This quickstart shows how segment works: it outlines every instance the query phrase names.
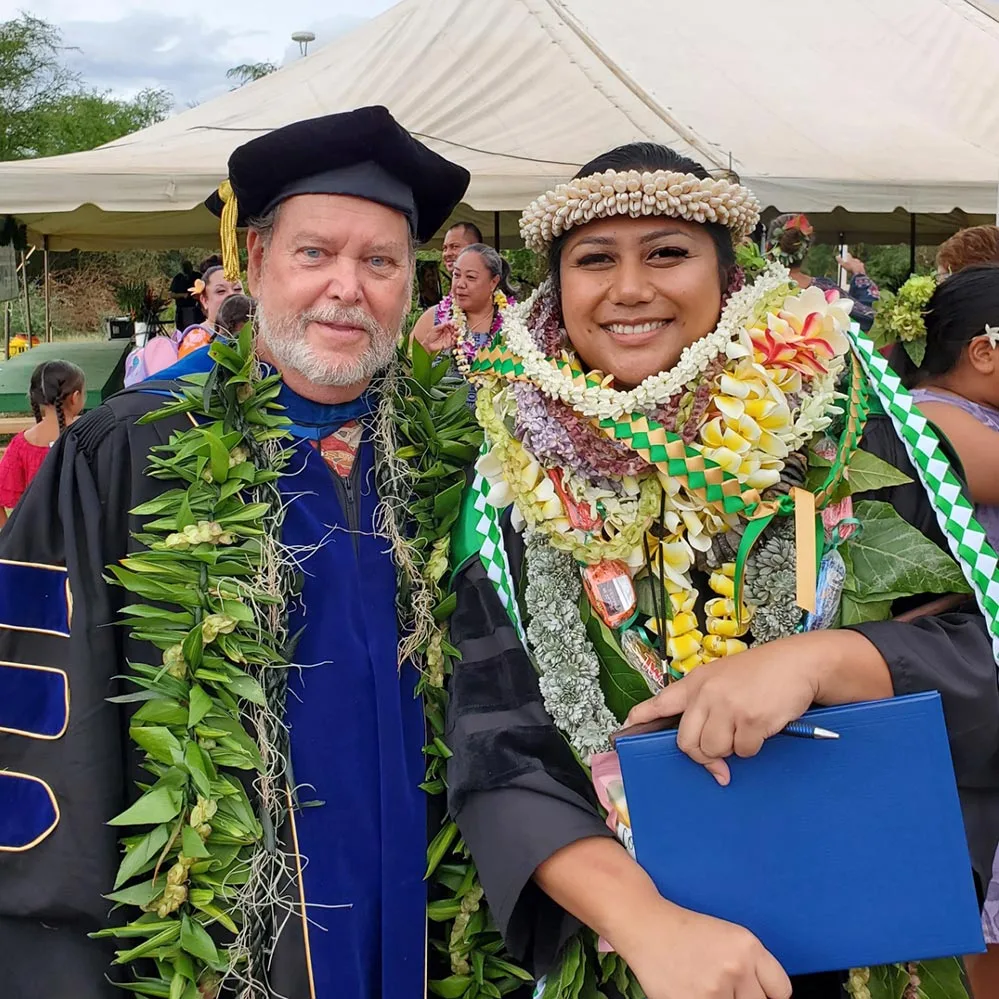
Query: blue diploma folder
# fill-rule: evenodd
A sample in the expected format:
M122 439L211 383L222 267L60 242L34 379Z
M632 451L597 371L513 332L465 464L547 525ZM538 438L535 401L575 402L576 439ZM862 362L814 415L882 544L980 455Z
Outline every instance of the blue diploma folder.
M664 897L682 906L750 928L791 975L979 952L984 950L980 917L939 694L927 693L808 712L804 719L841 734L836 742L773 736L754 759L730 758L731 784L721 788L707 771L676 748L676 730L618 738L617 743L637 857Z

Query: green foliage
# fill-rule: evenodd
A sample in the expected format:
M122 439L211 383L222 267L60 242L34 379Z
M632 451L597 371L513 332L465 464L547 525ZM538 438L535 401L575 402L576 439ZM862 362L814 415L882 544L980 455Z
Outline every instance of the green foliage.
M284 662L270 611L278 599L265 580L261 546L256 539L271 528L281 506L271 484L287 458L284 450L261 451L261 442L284 439L287 420L277 413L278 376L256 380L249 326L234 345L212 345L217 367L209 376L193 376L182 394L142 420L198 413L200 425L174 433L151 453L149 474L174 485L132 512L145 520L136 538L142 547L107 570L132 598L121 614L134 639L151 644L162 659L158 664L128 663L127 679L139 689L117 700L141 702L131 719L130 738L143 755L142 767L154 778L135 803L110 821L122 830L124 853L109 900L132 910L129 921L93 935L129 941L115 956L118 965L154 958L157 977L139 979L128 986L138 995L192 996L212 994L220 972L247 959L231 943L243 917L238 896L264 832L238 773L263 770L260 750L243 725L243 702L262 703L264 693L253 673ZM231 936L207 932L216 923Z
M936 285L935 279L927 275L914 275L901 286L897 293L885 292L876 307L875 321L870 334L878 348L900 341L913 363L918 366L922 363L925 353L926 341L925 312Z
M754 242L747 240L737 247L735 253L737 265L742 268L747 281L754 281L766 267L768 262Z
M92 149L163 120L170 114L173 104L173 97L163 89L145 89L130 99L117 99L105 93L91 92L72 93L59 98L50 106L38 110L36 139L33 145L33 156L50 156Z
M946 999L969 999L960 959L952 957L904 965L887 965L864 970L870 975L866 983L872 999Z
M619 722L623 723L632 708L649 697L649 688L641 674L624 659L614 635L597 614L592 613L589 601L584 592L580 602L580 611L588 637L593 644L601 664L599 680L608 706Z
M236 81L236 89L248 83L261 79L277 70L278 66L274 62L264 61L265 62L246 63L235 66L226 71L226 78Z
M450 533L457 520L466 483L466 469L478 454L483 435L467 404L468 384L449 377L450 357L428 355L419 343L406 341L401 348L400 359L404 374L396 394L396 431L400 448L395 457L407 465L404 502L412 527L409 549L433 607L434 629L414 650L413 658L423 667L419 688L423 700L429 740L425 747L426 773L423 789L434 796L444 794L449 750L443 739L447 704L446 678L451 674L457 653L447 639L446 621L456 603L446 590ZM481 884L454 822L446 817L428 845L426 876L431 883L428 917L438 927L433 948L450 964L451 975L429 981L430 993L448 999L473 999L503 996L519 988L532 977L505 955L503 943L486 909ZM398 599L403 608L413 602L403 582Z
M912 481L909 477L887 462L868 452L857 449L851 456L839 485L831 498L831 502L837 502L851 495L907 484ZM809 451L809 468L806 479L806 488L816 493L822 489L832 467L832 461Z
M856 258L865 262L866 273L878 286L882 294L897 291L911 275L911 250L907 244L866 244L861 243L850 246L851 252ZM836 259L837 247L818 243L812 247L804 262L804 269L808 274L836 278L838 271ZM932 274L935 268L934 259L935 247L918 246L916 258L916 274Z
M68 153L93 148L161 120L170 113L173 98L166 91L146 89L128 101L86 88L79 76L63 65L61 35L56 27L30 14L22 13L16 18L0 23L0 161Z
M855 503L855 515L863 525L863 530L840 548L848 571L842 601L842 625L885 619L890 615L892 602L901 598L928 593L966 593L971 591L957 563L945 552L902 519L889 503L868 500Z

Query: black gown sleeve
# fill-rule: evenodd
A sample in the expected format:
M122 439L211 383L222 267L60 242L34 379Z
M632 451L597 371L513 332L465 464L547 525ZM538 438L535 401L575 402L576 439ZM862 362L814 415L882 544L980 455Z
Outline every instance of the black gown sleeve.
M475 860L491 912L513 955L540 976L550 968L560 947L580 925L537 887L531 877L537 867L561 848L583 838L612 835L598 814L592 788L569 748L545 710L535 670L478 558L464 569L456 582L457 606L451 620L451 636L462 657L452 676L446 741L453 753L448 764L448 806Z
M74 423L57 442L0 535L0 681L7 689L0 715L0 966L3 995L16 999L40 996L109 999L122 993L108 983L114 944L89 940L86 934L107 925L111 904L101 896L112 890L119 859L117 831L105 823L127 805L131 791L124 708L106 700L117 692L126 654L124 630L113 624L124 593L103 581L104 566L121 558L130 546L129 531L138 527L128 510L157 492L157 481L143 475L149 447L165 439L170 426L135 427L134 417L163 400L133 393L104 405Z
M985 621L972 597L964 605L949 613L923 617L909 623L895 621L873 622L852 627L876 646L889 667L896 695L936 690L941 696L973 864L981 883L987 885L999 836L999 678ZM914 481L860 497L890 502L902 517L945 550L949 550L917 476L887 417L873 417L867 425L862 447L896 466ZM911 608L912 600L895 606L896 613Z

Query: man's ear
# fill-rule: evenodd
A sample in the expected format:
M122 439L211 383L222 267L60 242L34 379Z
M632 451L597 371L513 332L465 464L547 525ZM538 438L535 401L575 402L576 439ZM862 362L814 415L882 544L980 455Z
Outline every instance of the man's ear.
M246 241L248 258L247 269L247 284L251 295L256 295L260 276L263 266L263 259L265 251L265 243L259 232L251 228L247 233Z

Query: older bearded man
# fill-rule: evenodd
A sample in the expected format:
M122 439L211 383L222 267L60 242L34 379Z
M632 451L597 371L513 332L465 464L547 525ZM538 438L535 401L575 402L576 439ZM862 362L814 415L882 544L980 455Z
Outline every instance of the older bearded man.
M0 538L0 950L4 996L98 999L122 994L107 981L114 950L86 936L108 924L109 892L134 921L119 944L118 963L131 965L137 995L214 999L225 972L241 997L377 999L425 994L427 812L422 781L424 725L414 670L397 670L396 569L378 533L374 418L379 373L391 364L410 296L416 242L433 234L463 195L469 175L411 138L381 107L289 125L243 146L229 160L230 179L208 203L222 218L231 271L237 223L248 225L249 284L258 301L256 349L263 368L282 375L278 398L294 439L276 466L280 533L271 549L256 539L270 535L204 521L203 491L229 474L224 464L201 462L164 541L152 522L182 489L150 470L150 454L182 464L187 440L213 437L243 476L224 490L241 524L259 504L241 505L245 490L268 481L205 413L142 419L182 393L181 376L200 376L205 399L243 400L255 390L245 379L226 396L207 348L108 402L75 424L60 440ZM287 631L299 635L281 651L301 669L260 671L261 688L239 669L240 662L267 662L265 633L239 646L238 615L259 613L250 581L237 573L239 559L302 580L287 602ZM170 570L170 551L190 551L204 566L130 612L141 623L130 636L115 624L130 596L108 585L104 566ZM234 577L205 583L224 558ZM258 771L253 780L234 781L225 767ZM171 645L171 629L193 625L182 644ZM240 352L220 342L211 355L231 358ZM162 613L173 597L181 609Z

